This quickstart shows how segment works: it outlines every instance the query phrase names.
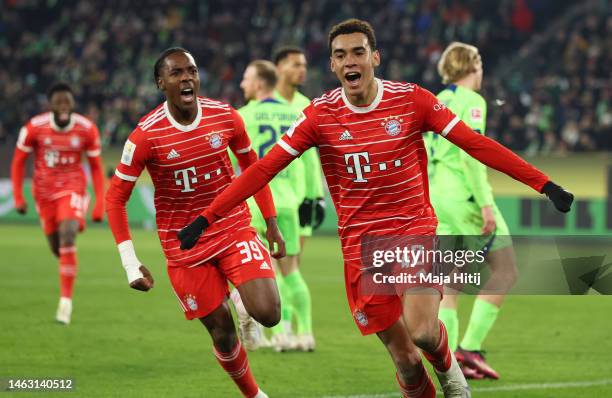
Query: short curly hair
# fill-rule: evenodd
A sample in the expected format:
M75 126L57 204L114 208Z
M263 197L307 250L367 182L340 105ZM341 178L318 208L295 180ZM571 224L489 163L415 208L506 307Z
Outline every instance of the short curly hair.
M370 47L373 52L377 49L375 33L371 25L366 21L353 18L339 23L333 26L330 31L328 37L328 47L331 54L332 42L339 35L355 33L362 33L366 35Z

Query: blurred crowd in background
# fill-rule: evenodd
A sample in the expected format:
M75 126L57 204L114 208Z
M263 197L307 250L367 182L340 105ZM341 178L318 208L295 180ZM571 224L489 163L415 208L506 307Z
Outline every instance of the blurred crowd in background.
M337 86L334 75L329 70L327 32L333 24L350 17L367 19L376 30L383 63L377 74L387 79L415 82L436 93L442 87L435 68L444 46L457 39L480 47L485 69L483 94L489 103L488 134L511 148L533 155L571 151L612 150L611 68L612 62L612 14L609 0L586 0L579 3L569 0L432 0L418 1L402 0L314 1L292 0L172 0L127 2L116 0L100 2L80 0L4 0L0 8L0 143L13 143L21 124L45 109L47 87L56 80L71 82L76 90L78 110L98 123L105 145L121 145L142 116L162 100L153 80L153 64L160 52L167 47L179 45L191 50L199 64L203 95L224 100L237 107L244 102L239 85L246 64L254 58L269 58L280 45L293 44L304 48L309 62L308 81L302 91L311 98Z

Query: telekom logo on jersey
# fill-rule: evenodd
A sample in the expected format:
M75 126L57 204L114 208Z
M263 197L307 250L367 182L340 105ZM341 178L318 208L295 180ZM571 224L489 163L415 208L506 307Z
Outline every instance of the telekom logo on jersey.
M195 167L191 167L186 169L176 170L174 173L175 181L177 186L182 186L183 188L180 192L192 192L196 190L191 187L191 184L197 183L196 171Z
M373 167L370 163L369 152L357 152L355 153L350 153L344 154L344 159L347 166L347 172L356 176L353 182L364 183L368 181L365 177L364 179L365 174L371 172ZM402 162L400 158L387 163L388 162L380 162L376 164L379 171L387 171L389 167L394 167L396 168L402 166Z

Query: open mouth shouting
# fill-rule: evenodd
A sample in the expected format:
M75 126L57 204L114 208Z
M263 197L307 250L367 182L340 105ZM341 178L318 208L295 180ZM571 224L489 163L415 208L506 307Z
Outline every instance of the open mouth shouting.
M183 88L180 90L180 94L181 100L185 103L191 103L195 101L195 96L194 89L190 87L186 87L188 88Z
M358 72L347 72L344 76L349 88L357 88L360 84L362 75Z

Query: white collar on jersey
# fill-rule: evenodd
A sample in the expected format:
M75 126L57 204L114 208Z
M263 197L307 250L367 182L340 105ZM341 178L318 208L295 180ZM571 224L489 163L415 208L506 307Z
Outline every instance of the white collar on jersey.
M169 110L167 101L165 101L163 105L165 114L168 119L173 126L177 129L181 131L188 132L193 130L199 126L201 119L202 114L201 105L196 97L197 105L197 113L196 117L192 123L188 125L181 124L174 119Z
M346 106L352 111L356 113L365 113L369 112L373 110L378 106L382 99L384 91L384 87L382 81L376 77L375 79L377 86L377 93L375 98L371 104L366 107L361 107L351 104L347 97L343 88L341 89L342 98Z
M75 121L74 115L72 112L70 115L70 120L68 124L64 127L61 127L56 124L53 114L53 112L49 112L50 126L51 124L52 129L58 132L65 132L70 130L74 127Z

